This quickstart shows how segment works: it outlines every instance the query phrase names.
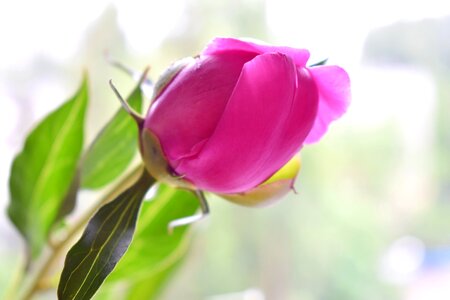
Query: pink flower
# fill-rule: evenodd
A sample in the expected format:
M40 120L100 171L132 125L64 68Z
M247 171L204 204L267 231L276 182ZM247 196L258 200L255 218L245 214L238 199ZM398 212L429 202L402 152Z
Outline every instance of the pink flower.
M350 99L349 77L341 67L331 66L306 67L310 52L304 49L271 46L230 38L215 38L198 57L187 63L169 79L156 95L145 119L143 132L151 135L158 144L172 176L181 176L185 182L200 189L223 194L248 193L263 183L279 170L298 153L304 144L316 142L324 135L330 123L341 116L347 109ZM150 168L151 173L156 172Z

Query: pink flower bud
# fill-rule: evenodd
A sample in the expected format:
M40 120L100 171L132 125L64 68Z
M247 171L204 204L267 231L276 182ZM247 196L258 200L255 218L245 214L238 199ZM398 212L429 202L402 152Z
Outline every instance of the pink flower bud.
M307 50L264 45L230 38L217 38L211 42L201 54L173 72L159 89L148 111L143 127L141 138L143 156L150 172L161 180L176 181L182 185L222 194L247 194L265 182L281 168L307 143L318 141L326 131L329 124L345 112L350 102L349 78L344 70L336 66L305 67L310 54ZM178 175L183 180L176 180Z

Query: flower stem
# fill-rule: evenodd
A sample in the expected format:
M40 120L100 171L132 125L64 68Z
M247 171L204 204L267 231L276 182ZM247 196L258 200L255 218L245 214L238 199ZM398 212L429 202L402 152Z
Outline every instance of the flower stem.
M63 239L53 244L50 248L50 252L45 259L36 272L30 283L23 294L25 296L18 298L24 300L30 300L34 295L37 292L41 289L41 283L54 264L61 256L73 240L88 222L93 215L105 204L115 199L117 196L134 182L142 172L143 166L140 165L135 168L119 182L103 197L92 207L85 212L69 229Z

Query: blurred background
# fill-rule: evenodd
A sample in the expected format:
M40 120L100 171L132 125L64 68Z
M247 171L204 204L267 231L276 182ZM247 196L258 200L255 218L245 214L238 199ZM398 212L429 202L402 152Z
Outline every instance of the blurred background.
M9 197L7 185L11 160L21 148L26 134L38 120L72 94L79 84L82 72L87 69L90 75L91 93L87 140L91 139L119 106L107 83L112 77L121 91L127 92L135 85L132 80L106 63L103 54L106 49L112 56L138 70L151 65L151 77L155 78L174 60L198 53L213 36L253 37L271 43L311 49L311 64L329 57L329 64L337 64L348 70L352 81L353 101L348 113L331 127L328 134L319 144L306 147L302 150L303 168L296 184L297 195L292 194L275 205L262 209L243 208L215 198L210 199L212 214L206 221L198 224L189 255L164 292L160 299L258 300L267 299L384 299L427 300L450 299L450 2L435 0L422 1L390 0L367 1L233 0L224 1L192 0L149 1L29 1L0 1L0 125L0 270L0 296L19 260L22 242L6 217L5 210Z

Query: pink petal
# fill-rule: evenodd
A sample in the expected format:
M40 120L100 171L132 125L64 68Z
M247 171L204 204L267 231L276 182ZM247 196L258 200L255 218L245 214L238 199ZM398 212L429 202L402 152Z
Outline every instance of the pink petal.
M178 174L186 174L190 180L200 188L214 192L227 193L234 193L246 191L256 186L264 181L284 165L300 148L314 121L317 107L317 94L313 80L306 69L298 71L291 59L282 54L269 53L261 55L246 63L237 84L214 133L197 156L182 160L176 170Z
M163 148L164 152L174 168L178 159L197 153L198 144L211 136L220 118L242 70L243 65L254 57L246 53L238 53L240 54L202 57L198 59L191 65L182 70L170 83L170 88L166 88L150 108L144 126L157 135Z
M345 70L337 66L321 66L310 68L309 70L315 81L319 94L319 104L317 116L312 129L305 141L305 143L313 143L318 141L325 134L330 123L343 115L346 111L350 103L351 96L350 93L350 81L348 75Z
M304 67L308 60L310 55L308 50L304 49L299 49L288 47L280 47L268 45L254 43L255 42L241 40L232 38L216 38L212 41L211 41L203 51L202 54L209 55L231 51L243 51L252 52L260 54L271 52L278 52L286 55L292 59L296 65L300 67Z

